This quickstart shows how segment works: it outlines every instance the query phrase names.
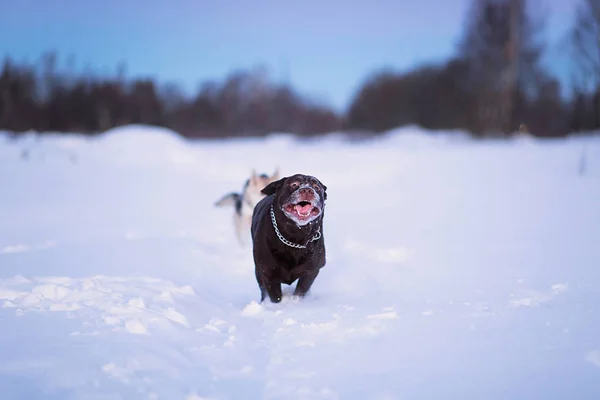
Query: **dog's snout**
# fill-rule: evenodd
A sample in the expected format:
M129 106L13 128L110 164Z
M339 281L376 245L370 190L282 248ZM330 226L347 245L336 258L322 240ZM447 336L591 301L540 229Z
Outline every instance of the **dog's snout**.
M300 197L306 200L312 200L316 197L316 193L315 192L312 188L308 187L303 187L298 190L298 192Z

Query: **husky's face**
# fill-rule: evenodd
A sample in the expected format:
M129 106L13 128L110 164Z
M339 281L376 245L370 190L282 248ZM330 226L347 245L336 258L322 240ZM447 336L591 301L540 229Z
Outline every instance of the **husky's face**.
M276 170L271 177L265 174L258 174L253 170L250 178L246 182L243 195L244 200L248 202L254 208L258 202L263 199L266 195L261 192L262 189L271 183L279 179L279 172L280 171Z

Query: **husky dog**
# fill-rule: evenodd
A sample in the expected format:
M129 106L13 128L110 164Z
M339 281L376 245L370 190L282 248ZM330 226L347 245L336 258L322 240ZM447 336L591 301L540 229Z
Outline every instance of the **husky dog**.
M250 230L254 208L258 202L266 196L261 190L269 184L279 179L279 169L278 166L270 177L266 174L259 174L253 169L250 177L246 180L241 193L233 192L227 194L215 203L215 206L220 207L234 206L233 222L236 235L240 245L244 246L249 243L250 238Z

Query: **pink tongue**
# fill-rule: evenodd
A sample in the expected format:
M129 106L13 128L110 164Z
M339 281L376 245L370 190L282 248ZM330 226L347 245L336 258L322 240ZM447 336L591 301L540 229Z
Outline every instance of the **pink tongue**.
M309 204L304 206L296 205L295 208L298 214L303 215L308 215L312 209L312 205Z

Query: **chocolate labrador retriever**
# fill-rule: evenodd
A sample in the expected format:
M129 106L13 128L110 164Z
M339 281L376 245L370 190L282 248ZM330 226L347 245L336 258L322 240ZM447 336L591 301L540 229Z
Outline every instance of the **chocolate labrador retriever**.
M267 185L261 190L266 196L254 208L251 229L256 278L261 292L261 302L268 296L273 303L279 303L282 298L281 283L289 285L298 280L294 293L295 296L304 297L311 287L321 268L325 266L326 257L323 233L323 221L327 187L316 178L308 175L298 174L282 178Z

